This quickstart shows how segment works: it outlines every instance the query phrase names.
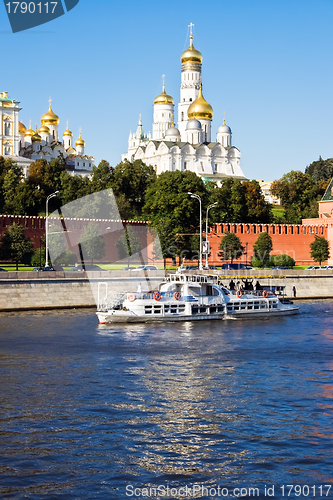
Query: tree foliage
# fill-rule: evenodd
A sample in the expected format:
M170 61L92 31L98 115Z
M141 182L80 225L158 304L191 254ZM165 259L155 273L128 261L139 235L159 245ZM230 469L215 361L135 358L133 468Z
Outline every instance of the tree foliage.
M313 183L317 183L321 181L326 181L330 180L333 176L333 158L330 158L324 161L320 156L318 160L313 162L308 166L307 166L305 170L305 174L307 174L311 176Z
M134 228L127 224L125 228L115 244L118 250L118 254L120 259L128 259L139 252L141 249L141 245L139 239L138 239Z
M271 259L272 265L276 266L291 267L291 268L295 266L295 260L291 257L289 255L283 254L280 254L276 255L271 255Z
M324 237L315 236L315 240L310 244L310 254L313 260L321 265L322 262L327 260L330 256L330 251L329 244L328 240Z
M272 221L272 214L269 204L265 202L264 196L262 195L260 187L257 181L242 181L230 178L224 181L222 186L218 187L213 183L206 185L210 195L210 203L217 202L217 206L211 210L211 217L220 222L237 223L267 223Z
M232 264L233 260L235 260L240 258L243 254L244 250L244 246L242 246L240 238L234 233L226 232L222 239L221 239L219 247L221 251L219 252L219 256L224 260L229 260Z
M8 227L6 233L4 233L1 239L0 250L0 258L7 260L13 260L16 264L16 270L18 270L18 263L29 263L33 252L33 245L32 240L27 238L24 233L25 233L25 228L18 224L14 223Z
M91 259L92 264L94 259L100 259L104 256L105 250L105 244L103 236L101 235L97 224L93 222L88 224L80 237L80 241L83 254L84 260Z
M266 232L261 232L253 246L254 258L252 262L255 267L261 267L263 268L270 265L270 254L273 248L272 237Z
M285 209L285 214L283 222L301 224L303 218L314 218L318 217L318 202L322 197L328 185L328 181L322 181L315 183L309 174L305 174L300 171L292 171L286 174L279 180L273 182L271 189L272 194L280 198L281 202Z
M122 218L127 220L132 219L140 219L142 215L144 204L145 206L145 197L147 189L156 181L156 174L153 167L147 165L140 160L136 160L132 163L126 160L118 164L112 171L112 178L111 185L114 194L117 200L119 211Z
M190 235L199 232L200 209L198 200L191 198L188 192L191 192L200 196L204 204L207 204L208 199L208 195L203 182L195 173L188 171L176 171L172 172L163 172L156 179L147 189L144 209L144 213L151 224L159 233L163 254L169 256L178 255L181 261L183 251L188 253L190 250Z

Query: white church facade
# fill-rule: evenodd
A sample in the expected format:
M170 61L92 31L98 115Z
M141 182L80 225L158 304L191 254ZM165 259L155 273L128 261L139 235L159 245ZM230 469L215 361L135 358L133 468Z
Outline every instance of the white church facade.
M73 145L73 133L69 130L67 121L67 129L62 133L62 142L59 135L59 118L52 110L50 102L49 109L41 118L41 127L37 130L33 130L30 123L29 130L19 120L19 102L9 98L7 92L2 92L0 95L0 155L6 158L11 157L22 169L25 177L27 176L30 164L39 159L44 159L48 162L62 155L65 159L67 171L73 175L79 174L85 176L91 175L94 164L94 157L85 154L85 141L82 139L80 130L79 137Z
M206 180L212 180L220 183L225 178L230 177L245 179L244 175L240 166L240 151L232 145L232 133L230 127L224 123L218 128L216 142L212 142L212 130L213 109L203 96L201 80L202 56L200 52L194 48L192 31L191 30L189 47L181 55L181 72L180 101L178 105L178 127L174 126L174 99L166 93L164 82L162 92L154 99L154 103L152 135L144 133L141 118L135 133L130 133L128 141L128 152L122 155L122 160L132 161L139 159L155 168L157 175L164 171L187 170L192 171Z

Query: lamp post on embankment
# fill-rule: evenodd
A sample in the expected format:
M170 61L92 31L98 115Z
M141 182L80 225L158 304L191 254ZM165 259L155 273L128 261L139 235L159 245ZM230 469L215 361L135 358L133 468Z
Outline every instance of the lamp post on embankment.
M48 203L50 199L56 196L59 191L55 191L55 192L49 195L46 200L46 222L45 226L46 244L46 250L45 267L48 267L48 226Z
M188 192L188 194L192 197L190 198L195 198L199 201L200 209L200 240L199 259L199 270L201 270L203 269L202 264L202 206L201 197L198 195L191 192Z
M210 209L217 205L218 202L215 202L207 207L206 214L206 267L208 267L208 257L209 253L208 242L208 214Z

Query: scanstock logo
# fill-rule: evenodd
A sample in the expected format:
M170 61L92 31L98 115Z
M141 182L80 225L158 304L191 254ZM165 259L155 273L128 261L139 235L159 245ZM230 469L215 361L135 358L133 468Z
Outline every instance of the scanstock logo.
M79 0L69 0L47 1L43 0L13 1L3 0L11 26L13 33L23 31L49 22L63 15L75 7L79 2Z

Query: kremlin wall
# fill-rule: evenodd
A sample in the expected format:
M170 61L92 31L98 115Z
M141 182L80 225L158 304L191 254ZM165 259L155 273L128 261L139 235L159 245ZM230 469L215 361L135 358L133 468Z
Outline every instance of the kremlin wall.
M329 222L324 219L312 219L301 225L281 224L236 224L218 223L211 226L208 234L211 250L209 260L210 264L221 265L222 261L218 255L220 242L224 235L228 231L237 235L245 248L245 253L241 260L250 264L253 253L253 245L261 232L268 232L273 242L272 255L287 254L295 260L297 265L308 265L313 264L310 254L310 245L314 240L316 236L322 236L332 241L333 229L333 219ZM102 262L116 262L121 260L114 242L118 239L117 231L125 226L129 225L135 228L135 233L143 248L148 247L147 234L147 223L143 221L111 221L107 219L90 219L73 218L64 220L63 228L71 234L71 250L78 255L78 262L80 262L77 244L84 229L91 222L96 222L104 238L106 251ZM5 231L6 227L14 222L25 227L27 237L32 239L35 250L41 247L41 239L45 234L45 217L0 215L0 239ZM147 254L147 262L153 262L153 255ZM333 263L332 257L327 263ZM48 224L52 224L51 216ZM113 231L109 228L113 224ZM205 233L202 234L205 240Z

